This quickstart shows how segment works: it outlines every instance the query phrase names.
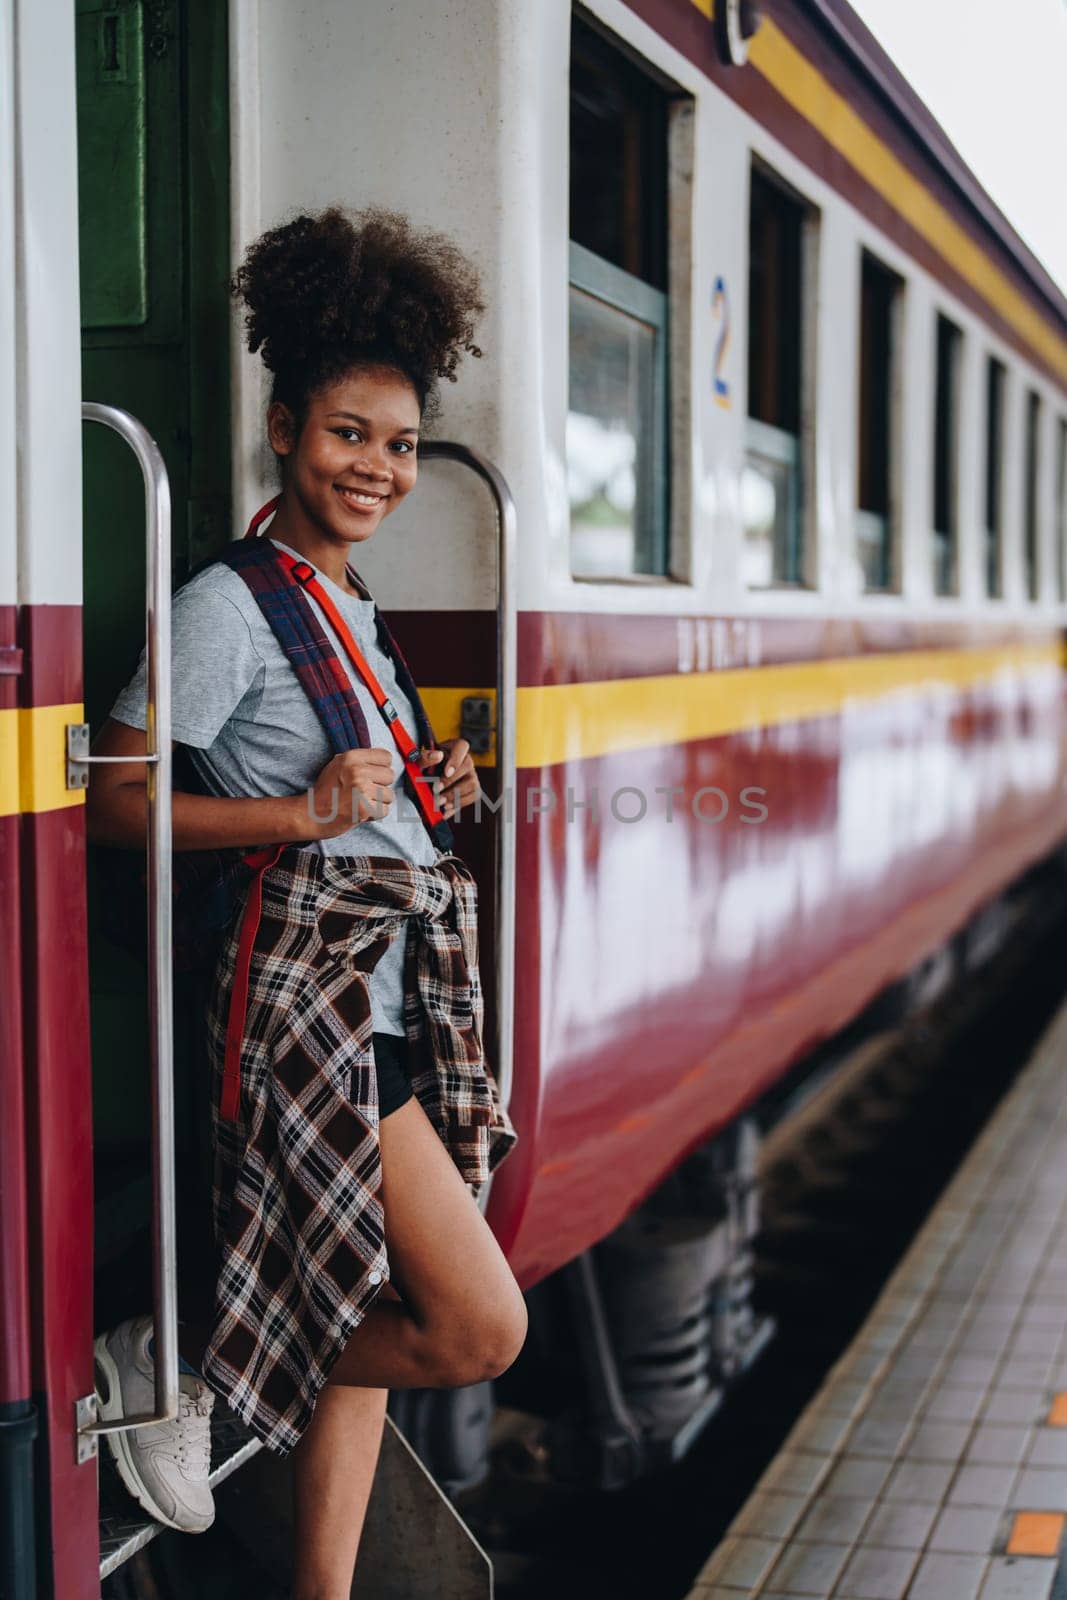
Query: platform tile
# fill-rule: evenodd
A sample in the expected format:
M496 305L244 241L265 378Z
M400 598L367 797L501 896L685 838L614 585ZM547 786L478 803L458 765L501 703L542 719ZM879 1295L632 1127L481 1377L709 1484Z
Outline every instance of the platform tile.
M908 1380L902 1383L898 1381L880 1387L864 1410L859 1425L869 1422L895 1423L904 1428L918 1419L927 1394L925 1387Z
M848 1549L839 1545L827 1544L806 1544L798 1542L792 1544L777 1562L767 1582L784 1589L824 1600L831 1594L834 1585L848 1557Z
M1053 1326L1062 1331L1064 1327L1064 1311L1062 1303L1050 1301L1042 1296L1038 1296L1026 1306L1022 1320L1023 1326ZM1052 1263L1052 1277L1057 1281L1067 1281L1067 1259L1059 1265Z
M925 1462L907 1460L900 1462L894 1469L883 1491L883 1498L890 1500L904 1500L919 1503L940 1503L950 1484L957 1469L951 1463Z
M849 1546L855 1543L874 1506L873 1498L861 1498L827 1495L819 1495L796 1530L796 1537L803 1541L832 1543Z
M1018 1466L1026 1456L1031 1442L1032 1430L1026 1426L985 1423L976 1428L964 1455L964 1463L969 1464L998 1464Z
M985 1397L983 1390L970 1387L961 1387L943 1384L931 1392L924 1407L923 1417L928 1420L972 1424L981 1410Z
M990 1295L983 1297L980 1303L974 1311L970 1325L973 1330L995 1331L1004 1343L1009 1338L1019 1318L1019 1305L1017 1299L1006 1300Z
M925 1387L925 1380L921 1379L917 1382L913 1375L899 1374L893 1369L888 1369L878 1380L872 1390L871 1405L879 1404L892 1398L904 1405L912 1404Z
M1009 1389L1049 1389L1057 1387L1054 1381L1055 1369L1055 1362L1051 1359L1027 1357L1010 1361L1003 1366L998 1376L998 1387Z
M1008 1329L996 1325L973 1328L960 1340L958 1351L959 1355L1000 1358L1003 1354L1010 1334ZM1029 1352L1020 1352L1020 1354L1029 1354Z
M980 1593L980 1600L1049 1600L1055 1578L1056 1562L1049 1559L998 1557L991 1562L989 1571Z
M816 1409L805 1413L790 1433L783 1448L790 1450L804 1450L830 1454L839 1446L852 1425L851 1419L839 1413L826 1412Z
M1062 1512L1067 1511L1067 1468L1032 1467L1025 1468L1020 1472L1009 1502L1013 1508L1024 1510Z
M824 1387L816 1397L816 1403L827 1413L839 1414L851 1417L861 1410L870 1391L869 1381L857 1379L843 1381Z
M1015 1557L1057 1557L1062 1546L1067 1515L1057 1512L1018 1511L1014 1514L1004 1549L1004 1554Z
M916 1351L926 1351L935 1355L943 1351L952 1335L954 1329L938 1324L918 1326L911 1335L908 1341L909 1348ZM982 1350L974 1353L987 1353Z
M1046 1417L1048 1410L1047 1391L1041 1388L1009 1388L997 1387L990 1392L985 1402L983 1420L992 1423L1038 1423Z
M836 1594L843 1600L904 1600L919 1555L914 1550L886 1549L870 1546L861 1546L854 1552L843 1573Z
M869 1380L875 1377L885 1365L887 1358L884 1352L862 1348L856 1343L832 1369L834 1374L844 1378L859 1380Z
M976 1600L989 1565L987 1557L942 1553L929 1553L922 1558L907 1593L907 1600Z
M966 1424L938 1422L932 1420L922 1424L908 1441L904 1456L907 1460L958 1462L963 1454L970 1431Z
M934 1526L929 1543L932 1550L951 1553L986 1555L995 1548L1006 1514L996 1508L949 1507L941 1511Z
M874 1415L869 1412L855 1427L849 1438L849 1451L858 1455L892 1459L898 1455L912 1425L910 1417Z
M752 1495L730 1525L732 1532L777 1540L787 1537L809 1504L806 1496L760 1490Z
M1067 1429L1057 1426L1043 1426L1033 1431L1025 1457L1027 1466L1058 1467L1067 1467Z
M827 1478L824 1486L826 1494L864 1498L879 1494L891 1471L891 1461L849 1454L841 1456Z
M937 1513L937 1506L905 1502L885 1502L877 1508L861 1535L861 1544L919 1551L924 1547Z
M986 1386L992 1382L997 1373L998 1359L994 1356L957 1356L952 1359L942 1371L941 1376L945 1382L965 1386ZM1018 1387L1023 1385L1012 1385Z
M807 1493L815 1489L825 1478L831 1466L832 1457L828 1455L802 1451L781 1453L766 1471L760 1481L760 1488L771 1489L792 1493Z
M1010 1466L964 1466L957 1472L950 1489L948 1498L950 1504L983 1507L1003 1508L1010 1503L1017 1470Z
M777 1541L730 1534L719 1546L699 1576L699 1582L709 1585L714 1583L727 1587L755 1587L761 1582L784 1547Z
M1024 1324L1016 1331L1009 1348L1009 1358L1016 1355L1024 1357L1032 1356L1053 1358L1057 1356L1062 1340L1061 1330L1054 1326L1045 1324L1029 1325Z

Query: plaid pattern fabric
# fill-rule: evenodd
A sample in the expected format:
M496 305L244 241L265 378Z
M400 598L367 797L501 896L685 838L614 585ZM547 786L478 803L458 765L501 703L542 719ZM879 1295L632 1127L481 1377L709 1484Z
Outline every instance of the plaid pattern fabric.
M300 586L291 582L268 538L246 538L232 543L217 558L241 576L259 605L317 713L335 753L369 747L372 743L363 710L348 676ZM393 661L398 685L411 703L417 725L413 735L421 746L436 747L431 725L408 665L377 606L374 613L378 646ZM441 820L428 830L440 850L451 851L455 839L448 822ZM406 769L402 780L411 788Z
M202 1369L212 1385L269 1449L284 1455L298 1442L332 1366L390 1273L384 1234L377 1100L368 977L404 921L410 918L405 970L405 1024L413 1090L474 1196L517 1139L482 1053L483 1000L478 967L476 884L464 862L448 854L428 868L381 856L330 857L293 847L264 873L262 916L253 955L241 1060L241 1098L235 1121L219 1117L229 993L235 968L240 918L222 950L208 1010L208 1045L213 1069L214 1223L220 1253L214 1322Z

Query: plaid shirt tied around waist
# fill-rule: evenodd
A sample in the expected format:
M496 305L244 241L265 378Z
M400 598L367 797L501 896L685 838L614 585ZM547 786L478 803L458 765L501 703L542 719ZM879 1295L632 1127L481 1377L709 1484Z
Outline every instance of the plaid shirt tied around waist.
M214 1322L202 1369L212 1385L268 1448L283 1456L298 1442L337 1357L390 1273L385 1243L369 974L408 918L404 1016L412 1089L474 1196L517 1139L482 1052L483 1000L478 965L476 884L460 858L444 853L429 867L383 856L328 856L293 846L263 873L261 919L252 950L240 1051L240 1088L233 1117L222 1114L227 1023L242 921L239 916L220 955L206 1020L214 1083L212 1121L215 1144L214 1219L219 1258Z

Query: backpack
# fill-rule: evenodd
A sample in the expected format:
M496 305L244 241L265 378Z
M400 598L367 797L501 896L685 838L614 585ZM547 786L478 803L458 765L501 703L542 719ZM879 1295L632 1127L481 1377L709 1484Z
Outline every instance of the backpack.
M319 718L334 754L371 745L364 711L303 590L309 589L323 605L343 644L355 652L357 668L362 659L345 626L315 581L313 568L288 556L255 532L277 504L274 499L255 516L244 539L199 565L189 577L220 561L241 575L270 625ZM239 847L172 852L174 967L181 972L210 972L255 869L253 853ZM103 891L101 917L102 930L116 943L145 960L147 945L147 887L145 852L96 846L95 853ZM415 712L417 740L412 741L371 673L371 688L405 756L404 778L434 844L448 852L454 843L451 827L415 780L412 758L419 746L436 746L432 727L405 659L383 617L375 610L378 647L393 663L397 680ZM180 792L209 793L184 746L174 748L173 787Z

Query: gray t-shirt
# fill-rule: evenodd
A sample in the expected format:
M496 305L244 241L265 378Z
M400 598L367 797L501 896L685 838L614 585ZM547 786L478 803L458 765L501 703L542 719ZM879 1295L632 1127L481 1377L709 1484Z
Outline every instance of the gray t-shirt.
M334 755L319 720L263 613L241 577L222 563L204 569L175 594L172 609L173 738L189 748L192 761L212 794L253 799L305 792ZM385 818L364 820L341 835L303 845L329 855L379 855L402 859L416 865L432 865L440 855L402 781L403 764L389 728L318 605L307 597L349 677L365 715L371 744L391 751L395 797ZM374 622L375 602L349 594L316 568L316 577L336 604L410 735L418 738L412 706L399 687L392 664L378 647ZM403 969L407 924L371 974L370 993L373 1030L403 1036ZM115 701L110 714L118 722L145 729L145 655L143 651L137 673Z

